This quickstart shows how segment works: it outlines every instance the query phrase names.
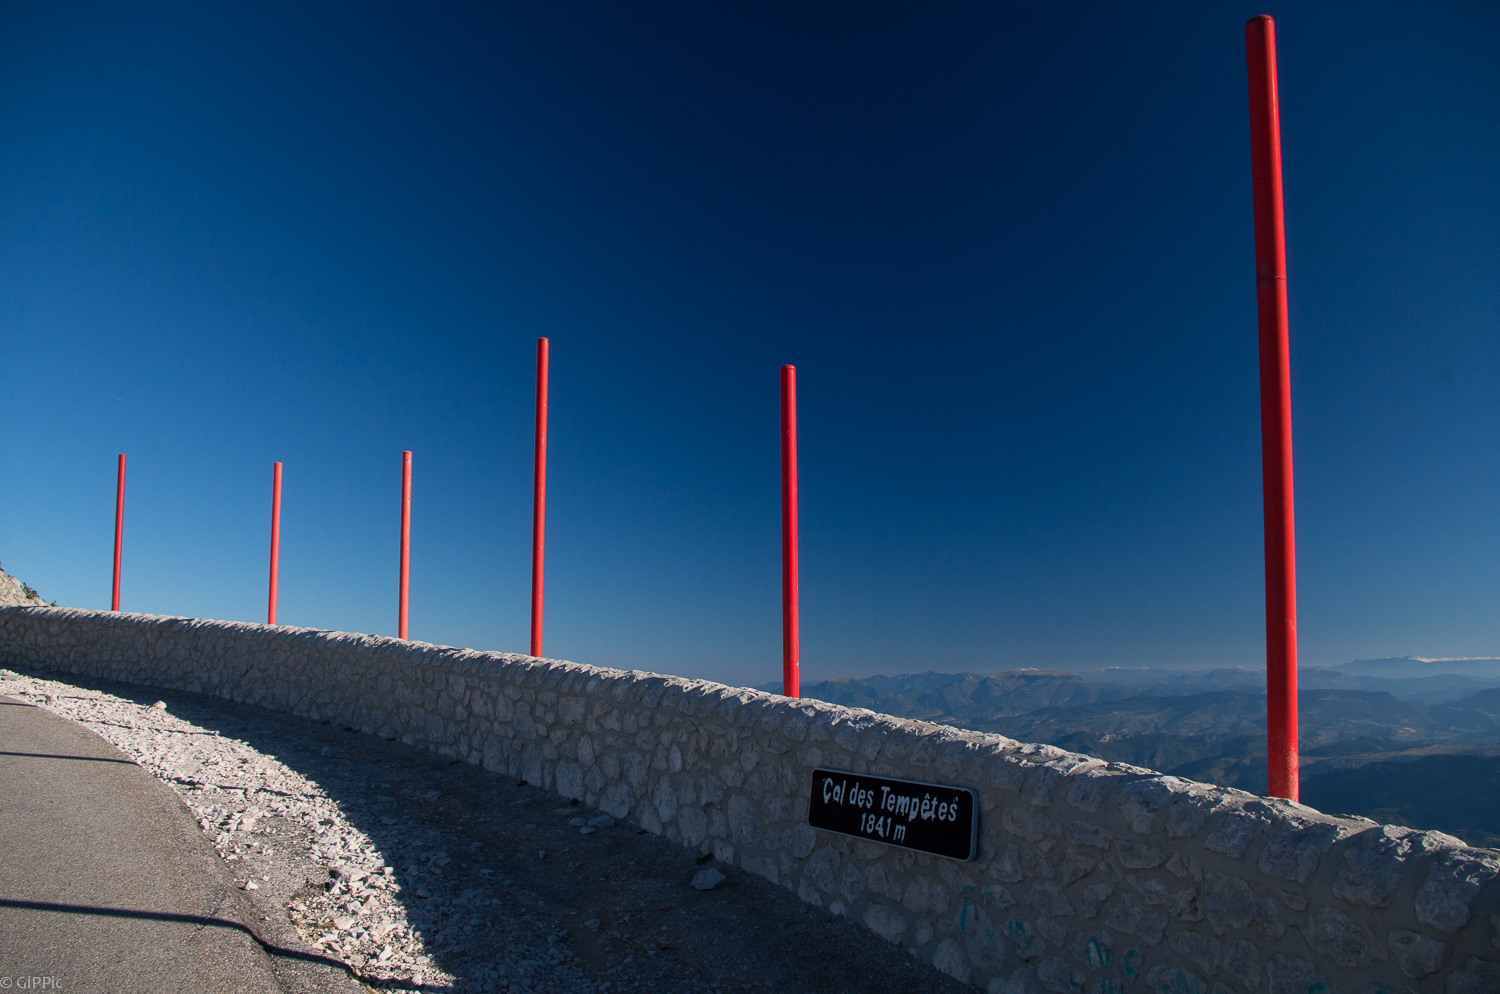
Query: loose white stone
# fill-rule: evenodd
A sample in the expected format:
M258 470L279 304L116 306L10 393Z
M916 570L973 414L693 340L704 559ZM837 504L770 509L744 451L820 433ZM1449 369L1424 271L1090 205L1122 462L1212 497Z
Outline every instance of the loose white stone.
M700 871L691 879L690 886L695 889L702 891L712 890L726 879L725 875L715 867L709 867Z

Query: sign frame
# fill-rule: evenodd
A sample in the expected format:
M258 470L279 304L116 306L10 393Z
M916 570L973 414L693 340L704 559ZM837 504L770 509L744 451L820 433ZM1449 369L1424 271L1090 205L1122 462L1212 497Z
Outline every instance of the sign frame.
M968 863L978 857L980 795L972 788L818 767L812 771L807 822L810 828ZM908 840L908 827L921 825L917 845ZM935 829L943 833L935 843L920 844ZM924 799L931 801L932 817L919 814ZM967 838L966 854L957 854L960 841ZM937 826L943 822L952 823L945 832Z

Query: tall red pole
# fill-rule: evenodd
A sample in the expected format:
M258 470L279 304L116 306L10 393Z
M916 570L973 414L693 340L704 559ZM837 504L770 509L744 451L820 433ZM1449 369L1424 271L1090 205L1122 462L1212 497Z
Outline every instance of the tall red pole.
M800 697L798 539L797 427L796 418L796 371L793 365L783 365L781 369L781 442L783 589L783 696Z
M111 611L119 612L122 550L123 518L123 503L126 463L126 454L119 454L117 472L117 497L115 522L114 554Z
M543 606L546 478L546 449L549 343L548 338L538 338L537 345L534 487L532 582L530 655L540 657L543 650Z
M1263 14L1246 23L1260 366L1266 602L1269 796L1299 799L1294 504L1285 240L1274 21Z
M282 470L282 463L276 462L273 469L273 483L268 611L267 625L277 625L277 593L279 558L279 540Z
M402 482L400 526L398 637L404 640L408 638L408 589L411 483L412 453L407 449L402 455Z

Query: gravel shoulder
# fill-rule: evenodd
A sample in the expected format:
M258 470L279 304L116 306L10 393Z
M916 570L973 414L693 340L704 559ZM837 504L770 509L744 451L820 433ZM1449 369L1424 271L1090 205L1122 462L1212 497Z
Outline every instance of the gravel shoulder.
M0 692L46 708L95 731L178 793L261 916L288 929L372 989L486 992L746 991L939 994L972 990L916 961L860 926L803 903L780 887L730 866L714 866L726 879L702 891L690 885L708 867L685 848L538 788L409 746L326 723L201 695L70 677L69 682L0 669Z

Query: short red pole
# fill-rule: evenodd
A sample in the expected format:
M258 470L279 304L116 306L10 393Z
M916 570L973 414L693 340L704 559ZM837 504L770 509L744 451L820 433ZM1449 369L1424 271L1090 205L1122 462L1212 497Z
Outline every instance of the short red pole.
M123 524L123 501L125 480L126 460L125 454L119 454L117 470L117 496L115 522L114 553L111 611L119 612L120 607L120 590Z
M279 540L282 470L282 463L276 462L273 469L273 483L268 611L268 625L277 625L277 596L279 557Z
M538 338L537 345L534 480L533 537L530 653L534 657L541 656L543 649L543 604L544 570L547 426L548 398L549 344L548 338Z
M408 589L411 483L412 453L407 449L402 455L402 481L400 527L398 635L403 640L408 639Z
M798 534L797 429L796 416L796 371L793 365L783 365L781 369L781 438L783 593L783 696L800 697Z
M1294 504L1285 240L1274 19L1263 14L1246 23L1260 365L1266 603L1269 796L1299 799Z

